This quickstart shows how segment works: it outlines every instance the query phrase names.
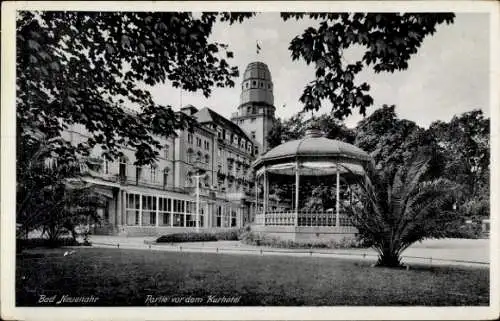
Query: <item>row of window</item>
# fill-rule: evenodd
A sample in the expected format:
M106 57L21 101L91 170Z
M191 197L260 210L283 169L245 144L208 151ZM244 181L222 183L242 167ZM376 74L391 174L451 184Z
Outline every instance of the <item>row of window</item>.
M204 140L199 137L196 137L196 146L198 147L202 147L202 142L203 144L203 148L206 150L210 150L210 143L208 140ZM188 137L187 135L189 145L190 144L193 144L193 134L189 133L188 132Z
M210 158L208 154L202 155L201 152L197 151L199 152L195 154L191 149L188 149L187 152L187 163L191 164L195 162L202 162L208 164L209 164L209 162Z
M256 120L255 116L254 118L253 116L251 119L250 117L250 123L254 123ZM244 124L245 120L243 119L242 119L238 121L238 124Z
M252 88L258 87L257 86L257 81L255 80L253 80L251 84L252 84ZM261 88L265 88L264 83L265 82L260 81L259 83L259 87ZM250 82L246 82L245 84L245 88L247 88L248 90ZM271 83L268 83L267 86L268 89L271 89Z
M248 151L252 151L251 150L252 145L251 142L235 134L231 134L227 135L226 131L223 127L221 130L218 130L218 138L221 139L228 141L229 143Z
M125 208L127 225L156 225L157 216L159 220L158 225L164 226L183 227L192 227L196 226L196 203L193 201L164 197L160 197L149 195L144 195L132 193L127 193L126 196ZM229 207L217 205L214 213L215 219L212 223L212 227L235 227L237 224L237 214L235 210ZM199 209L199 219L201 227L205 227L205 218L206 204L201 203Z
M162 182L164 187L168 185L168 181L169 167L165 168L162 170L155 166L149 166L145 168L137 166L133 166L135 167L135 180L137 185L142 179L146 179L145 174L149 172L149 176L148 180L152 183L159 183L160 178L162 178ZM124 161L120 161L119 168L119 177L125 180L128 174L127 165ZM104 173L107 174L107 172Z

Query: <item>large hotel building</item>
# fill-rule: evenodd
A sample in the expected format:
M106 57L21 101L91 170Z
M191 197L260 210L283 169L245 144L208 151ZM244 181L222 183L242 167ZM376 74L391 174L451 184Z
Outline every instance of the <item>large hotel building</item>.
M178 231L194 230L196 226L196 218L199 217L201 231L236 228L241 227L251 220L256 210L260 205L255 193L261 190L254 182L254 175L251 165L256 157L267 150L266 136L273 126L275 115L272 80L268 67L262 62L253 62L248 65L245 71L241 87L240 104L229 120L207 107L199 109L190 105L184 107L179 111L193 117L197 122L193 132L186 130L179 130L176 137L158 137L164 147L155 165L139 167L134 165L134 150L130 149L122 150L125 156L113 162L107 162L100 158L101 152L97 147L88 159L85 180L92 184L97 192L106 198L106 207L98 209L103 221L94 233L128 235L155 235ZM76 144L86 136L85 129L76 125L64 133L65 138ZM198 217L196 214L197 198L199 194ZM197 192L196 186L197 179L201 185ZM270 203L271 208L277 204Z

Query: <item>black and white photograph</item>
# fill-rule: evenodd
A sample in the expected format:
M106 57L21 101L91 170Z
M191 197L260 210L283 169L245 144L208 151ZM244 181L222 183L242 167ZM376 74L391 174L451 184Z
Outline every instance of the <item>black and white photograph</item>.
M214 2L14 2L2 2L2 307L1 319L263 319L489 319L499 317L498 274L498 116L498 2L419 2L419 7L401 2Z

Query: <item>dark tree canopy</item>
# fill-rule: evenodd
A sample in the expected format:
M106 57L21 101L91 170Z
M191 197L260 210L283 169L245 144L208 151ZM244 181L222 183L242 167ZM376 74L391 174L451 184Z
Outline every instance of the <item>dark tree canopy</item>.
M467 191L465 195L466 203L470 201L471 198L482 204L489 203L490 168L489 170L490 157L490 119L485 117L481 110L475 110L454 116L450 122L437 121L431 124L429 130L436 138L440 146L444 152L444 157L442 175L459 183L466 187ZM489 214L489 205L487 211ZM484 212L483 208L480 211ZM470 206L477 206L473 204Z
M373 100L369 93L370 87L368 83L356 83L356 75L365 68L371 68L376 72L390 72L407 69L411 56L415 54L425 38L436 31L436 26L443 23L452 23L455 17L453 13L287 13L280 14L285 21L294 18L298 20L307 17L320 22L318 28L308 27L303 33L292 40L289 48L293 60L303 59L308 65L313 64L316 71L316 79L306 86L300 100L304 105L304 110L319 110L324 99L331 103L333 116L340 120L351 114L353 109L359 109L360 114L365 115L367 107L373 105ZM345 62L344 51L352 47L363 47L363 54L360 60L351 63Z
M429 174L438 176L444 160L437 143L436 137L433 136L431 132L420 127L414 122L404 119L399 119L396 114L394 105L388 106L383 104L382 108L376 110L368 117L359 122L356 128L356 134L355 145L370 153L378 167L393 173L401 166L408 166L408 162L417 154L426 154L429 158Z
M311 125L320 129L327 138L340 140L349 143L354 143L355 136L355 130L347 127L340 121L330 115L326 115L326 114L306 120L304 113L298 113L286 120L277 119L272 129L266 138L270 148L272 148L290 140L303 138L306 132L306 129Z
M57 237L62 227L73 229L75 225L93 217L96 208L85 196L90 193L84 189L70 191L66 188L68 179L78 180L81 175L82 156L88 156L93 147L100 146L104 158L111 160L121 156L123 147L135 149L137 166L155 162L162 146L158 138L175 135L175 129L190 128L194 121L182 113L175 113L171 107L157 104L146 88L169 81L175 87L190 91L200 91L208 97L214 87L234 86L234 80L238 75L238 69L228 63L233 56L226 44L209 42L208 38L216 22L231 24L253 16L249 13L203 13L196 17L188 12L86 12L52 11L36 12L20 11L17 18L16 71L17 75L16 102L17 128L17 199L17 221L26 235L31 230L42 227L53 237ZM88 131L89 137L77 146L73 146L60 135L71 124L80 124ZM128 103L135 104L138 112L128 111L123 107ZM71 205L84 204L83 210L74 211ZM46 161L58 162L48 168Z
M84 153L97 144L104 148L103 157L110 159L120 156L120 146L128 146L136 149L137 164L148 163L154 160L158 154L155 149L162 148L152 134L169 136L178 129L189 125L189 121L170 107L157 105L144 85L154 85L170 81L173 86L189 91L201 91L205 96L209 96L213 87L234 86L234 78L238 76L238 68L230 65L228 61L233 55L225 44L208 42L208 38L216 21L232 23L253 15L246 13L203 13L197 19L189 12L77 12L62 11L28 12L19 12L17 23L17 117L21 135L29 135L28 128L35 128L50 138L58 136L65 126L75 123L83 124L92 136L78 148ZM122 109L126 100L137 105L140 110L136 116Z

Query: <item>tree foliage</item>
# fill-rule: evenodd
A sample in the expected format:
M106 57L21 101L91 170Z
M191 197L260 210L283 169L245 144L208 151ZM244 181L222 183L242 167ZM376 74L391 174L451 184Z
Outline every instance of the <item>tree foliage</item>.
M441 173L442 176L452 180L466 187L462 198L458 204L458 211L461 217L471 218L478 221L489 216L490 172L489 166L490 160L490 122L489 118L485 118L481 110L474 110L463 114L454 116L450 122L446 122L438 121L431 124L429 130L436 138L440 147L443 151L443 167Z
M277 119L272 129L266 138L270 148L272 148L290 140L299 139L304 137L307 128L313 126L320 129L326 138L341 140L349 143L353 143L355 138L355 131L347 127L340 121L330 115L326 115L326 114L311 118L306 120L304 113L300 112L285 120Z
M71 232L75 238L75 229L78 225L100 221L97 212L97 207L103 205L102 201L81 178L81 163L71 151L71 146L66 147L67 142L59 138L47 140L42 136L39 141L32 143L25 141L19 153L27 153L32 157L18 165L17 179L16 216L20 228L18 237L22 236L27 237L29 232L39 228L48 234L50 240L55 241L65 229ZM54 146L59 146L67 153L63 154L54 152Z
M174 87L193 92L200 91L208 97L214 87L232 87L239 70L228 62L234 56L226 44L210 42L208 38L216 22L231 24L250 17L253 13L203 13L196 17L190 12L118 12L46 11L40 12L20 11L17 18L16 72L17 157L17 219L25 233L35 228L44 227L55 237L62 226L74 225L85 216L90 217L94 211L84 209L92 206L84 196L66 187L67 179L79 179L82 156L87 156L94 147L99 146L105 159L112 160L122 155L124 147L135 150L135 164L142 165L155 162L162 147L158 138L174 135L176 129L190 127L193 121L182 113L175 113L171 107L157 104L146 87L169 82ZM88 138L75 147L61 137L61 133L73 124L81 124L88 134ZM69 200L76 206L80 203L88 203L75 212L66 206ZM46 168L45 159L57 159L57 167ZM135 112L124 108L128 103L138 108Z
M356 136L354 144L369 153L373 158L378 168L382 168L387 171L393 173L401 166L408 166L408 162L414 158L417 154L425 154L430 157L429 168L428 175L439 176L444 162L442 151L438 148L437 140L433 133L419 126L413 122L405 119L399 119L396 114L394 105L389 106L384 105L369 116L359 122L356 128Z
M189 125L189 120L180 113L174 113L171 107L158 105L145 88L168 81L174 86L189 91L201 91L205 96L209 96L213 87L234 86L234 78L238 76L238 69L227 62L233 55L225 44L208 42L208 38L216 21L234 23L252 15L245 13L204 13L196 19L190 12L80 12L58 11L30 12L24 11L19 13L17 24L17 117L21 135L27 134L26 128L37 128L50 138L58 136L65 127L75 123L82 124L91 134L87 141L77 146L83 154L96 145L102 145L104 158L113 159L120 155L120 149L126 146L135 149L138 165L155 161L161 146L154 135L167 136L174 134L175 130ZM137 106L139 111L136 115L124 110L123 106L127 101Z
M463 184L469 186L471 195L476 195L483 185L489 184L490 138L490 122L489 118L485 118L481 110L476 109L453 117L450 122L437 121L431 124L429 129L436 138L442 149L446 151L446 161L443 176L454 179Z
M415 54L425 38L435 33L437 25L444 23L452 23L455 17L453 13L288 13L281 13L283 20L310 18L319 22L319 28L309 27L291 41L289 48L293 60L303 60L308 64L314 64L316 79L306 85L300 100L304 105L304 110L318 110L323 100L330 101L332 108L332 115L340 120L351 114L353 109L358 109L361 115L365 115L366 108L373 104L373 100L369 93L370 87L368 83L356 83L356 77L363 69L370 68L377 72L392 72L408 68L410 58ZM363 49L362 58L349 63L345 58L345 51L354 47Z

